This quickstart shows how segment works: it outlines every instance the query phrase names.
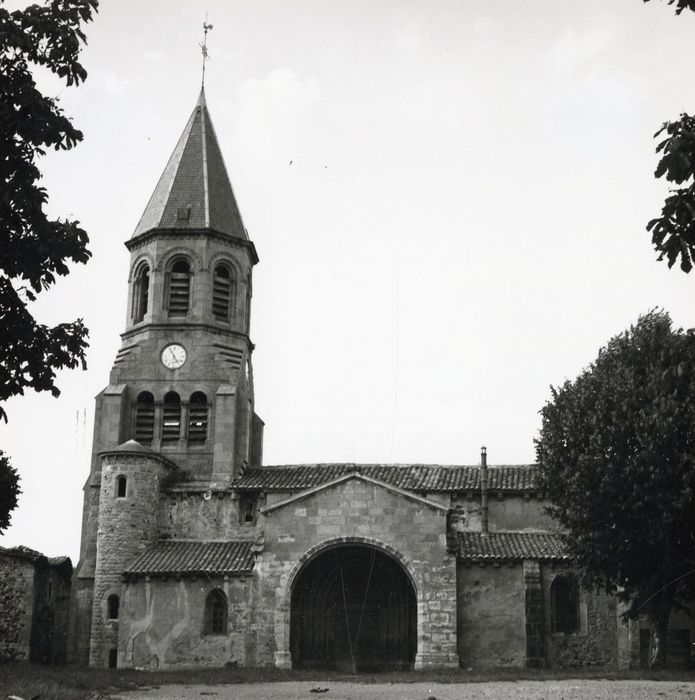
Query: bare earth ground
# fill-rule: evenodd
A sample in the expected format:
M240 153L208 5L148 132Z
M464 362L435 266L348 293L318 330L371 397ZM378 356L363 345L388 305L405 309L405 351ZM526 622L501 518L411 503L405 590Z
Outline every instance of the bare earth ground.
M435 700L513 700L521 698L535 700L605 700L665 700L695 698L695 682L632 680L569 680L467 683L463 684L421 683L359 683L324 681L318 682L298 681L219 686L193 685L171 685L111 695L112 700L266 700L272 699L289 700ZM326 688L327 692L310 692L313 690Z

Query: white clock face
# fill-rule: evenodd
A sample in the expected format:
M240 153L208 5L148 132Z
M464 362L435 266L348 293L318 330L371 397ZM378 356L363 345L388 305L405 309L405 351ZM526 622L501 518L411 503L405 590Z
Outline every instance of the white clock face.
M161 355L161 360L164 366L170 369L178 369L185 363L187 356L185 348L178 344L170 344L163 349Z

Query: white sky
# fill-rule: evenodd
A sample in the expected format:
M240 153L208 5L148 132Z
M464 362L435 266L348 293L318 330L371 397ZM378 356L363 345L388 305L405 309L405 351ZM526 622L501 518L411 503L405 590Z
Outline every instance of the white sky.
M129 238L198 97L202 26L206 8L212 25L205 93L244 219L262 260L255 270L252 331L257 411L266 422L265 464L323 461L477 463L480 445L487 444L492 464L532 462L541 406L549 397L549 387L576 376L606 341L654 306L668 310L677 326L695 327L694 278L656 261L644 224L660 211L667 185L654 179L654 133L663 121L695 109L695 15L676 16L665 3L628 0L429 1L251 0L103 2L82 58L90 79L76 90L44 81L86 137L71 153L50 154L41 161L52 215L77 217L90 234L93 260L77 268L34 305L39 319L51 324L83 316L92 333L87 370L60 374L61 397L31 393L7 403L10 423L0 427L0 443L21 473L23 494L1 545L25 544L50 555L67 554L77 563L83 484L88 472L95 396L106 384L124 326Z

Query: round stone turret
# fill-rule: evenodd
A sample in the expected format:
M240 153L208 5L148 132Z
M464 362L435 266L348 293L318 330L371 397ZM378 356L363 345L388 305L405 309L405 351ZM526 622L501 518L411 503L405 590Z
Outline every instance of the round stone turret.
M117 662L118 636L118 619L121 614L121 575L128 564L139 554L156 542L158 536L157 517L161 483L177 467L149 448L131 440L115 448L100 454L101 468L101 483L92 622L92 641L90 651L90 666L115 666Z

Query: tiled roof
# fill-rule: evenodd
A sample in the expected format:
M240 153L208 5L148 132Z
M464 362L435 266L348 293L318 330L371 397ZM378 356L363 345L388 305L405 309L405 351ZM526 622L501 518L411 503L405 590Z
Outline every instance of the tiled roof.
M401 465L313 464L247 468L239 478L232 482L232 487L240 490L293 491L311 488L353 472L357 472L402 489L420 492L466 492L479 491L479 467L443 465ZM535 492L536 488L536 470L534 466L520 465L489 467L489 491L493 493L503 492L508 493Z
M249 541L208 542L202 541L161 541L136 558L124 571L125 576L146 575L186 575L201 574L234 575L251 573L254 563L252 551L253 543Z
M211 229L242 240L248 239L236 202L210 117L202 90L200 97L135 230L134 237L156 228L191 229Z
M486 535L479 532L457 532L458 559L469 562L484 562L493 563L497 562L520 561L525 559L536 560L565 560L570 558L567 553L561 537L552 533L498 532L492 532Z

